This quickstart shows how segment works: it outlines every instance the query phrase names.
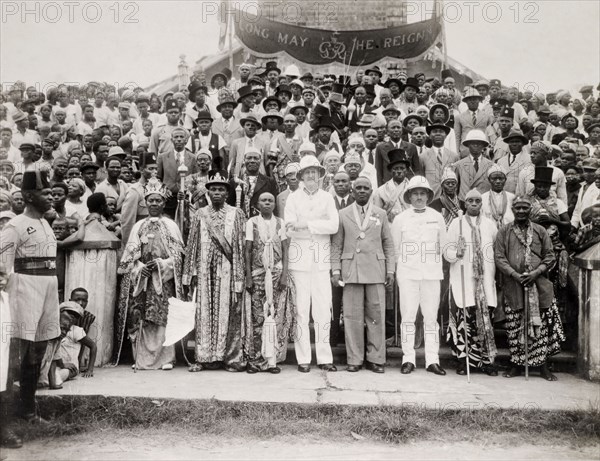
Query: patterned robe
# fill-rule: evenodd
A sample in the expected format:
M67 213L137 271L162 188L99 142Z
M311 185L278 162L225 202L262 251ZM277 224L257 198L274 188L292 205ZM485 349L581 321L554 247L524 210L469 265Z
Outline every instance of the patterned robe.
M285 234L283 219L273 216L270 221L266 221L260 215L250 219L247 224L246 240L252 247L252 275L253 287L250 297L253 334L248 359L251 363L262 370L275 366L275 363L284 361L286 357L287 347L291 332L295 330L295 290L292 278L288 276L287 289L280 289L279 284L282 272L283 238ZM263 323L270 312L265 312L268 307L268 303L272 303L273 310L272 314L276 327L276 337L274 343L275 357L269 358L263 356L264 340L272 342L273 338L263 337ZM265 255L269 258L272 254L271 269L272 290L268 289L266 281Z
M137 353L137 366L141 369L155 369L175 361L174 346L162 348L168 313L168 298L173 297L181 298L183 294L181 279L183 248L183 241L178 227L173 221L165 217L156 218L148 217L134 225L118 268L118 273L123 274L117 312L117 342L114 364L118 363L126 328ZM144 264L154 259L158 260L158 270L154 271L149 279L140 275Z
M196 286L192 287L196 292L196 363L223 362L227 365L240 369L245 366L244 352L246 341L250 338L251 322L249 309L244 309L242 298L244 287L244 244L245 218L242 210L225 204L220 210L210 206L197 210L191 222L183 274L183 284L190 285L193 276L197 278ZM238 298L234 303L234 296Z

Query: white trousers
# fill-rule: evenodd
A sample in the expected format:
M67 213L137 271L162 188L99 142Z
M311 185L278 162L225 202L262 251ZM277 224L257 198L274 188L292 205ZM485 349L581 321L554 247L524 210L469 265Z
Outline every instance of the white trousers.
M401 337L403 356L403 363L409 362L416 365L416 356L414 347L415 333L415 319L420 306L424 321L424 334L426 366L433 364L439 364L439 328L437 317L440 299L440 280L416 280L398 279L400 307L402 320L401 325Z
M294 281L296 292L297 317L296 336L294 343L297 363L304 365L311 363L311 350L309 325L312 305L312 316L314 323L316 357L317 355L317 364L331 364L333 360L329 339L332 305L332 295L329 271L291 271L290 273Z

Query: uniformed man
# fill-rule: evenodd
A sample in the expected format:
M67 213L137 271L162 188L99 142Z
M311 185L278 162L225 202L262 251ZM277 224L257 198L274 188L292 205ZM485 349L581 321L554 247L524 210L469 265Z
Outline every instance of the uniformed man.
M414 348L415 334L415 321L419 306L424 317L425 335L425 355L427 371L439 375L447 374L439 364L439 328L437 317L440 298L440 282L443 278L441 251L445 240L446 229L443 216L438 212L427 206L432 201L434 193L424 176L415 176L410 180L404 195L404 201L412 206L396 217L392 225L392 232L398 257L397 266L397 277L402 320L401 327L403 362L401 369L401 374L409 374L415 369L416 357Z
M35 396L41 363L48 341L59 337L61 333L59 322L58 282L56 274L56 240L52 229L43 216L52 207L52 192L46 171L26 171L23 176L22 193L26 206L24 212L6 224L0 235L2 260L11 275L7 288L11 302L11 312L13 331L20 370L20 396L18 402L18 410L21 417L31 423L45 422L36 412Z

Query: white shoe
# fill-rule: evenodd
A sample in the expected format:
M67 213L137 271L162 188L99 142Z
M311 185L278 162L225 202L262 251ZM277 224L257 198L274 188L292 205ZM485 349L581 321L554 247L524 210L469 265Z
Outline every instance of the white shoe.
M171 363L167 363L162 366L162 370L167 370L165 371L172 370L174 367L172 363Z

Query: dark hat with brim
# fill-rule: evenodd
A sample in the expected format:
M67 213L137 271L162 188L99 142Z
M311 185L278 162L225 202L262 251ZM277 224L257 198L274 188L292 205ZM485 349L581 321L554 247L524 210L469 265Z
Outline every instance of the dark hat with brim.
M330 116L330 111L328 107L321 104L317 104L313 110L313 115L317 117L321 117Z
M530 181L534 184L538 183L541 184L548 184L552 185L556 183L552 179L553 171L553 167L535 167L535 173L534 178Z
M404 85L404 88L411 87L415 89L418 92L420 89L419 83L417 79L411 77L410 79L409 77Z
M220 72L218 72L211 77L211 86L215 87L214 86L214 80L218 77L222 77L222 78L224 81L225 86L226 86L228 82L228 78L224 73Z
M446 125L442 124L431 124L426 127L427 134L430 135L433 130L436 129L442 129L445 133L447 135L451 132L451 128Z
M290 114L294 114L298 109L303 110L306 115L309 111L308 107L305 106L301 104L299 104L289 109L289 112Z
M246 97L253 95L253 91L251 86L250 85L246 85L241 87L238 89L238 100L237 98L238 103L240 102Z
M261 119L262 124L264 125L269 118L275 118L277 119L279 124L283 124L283 119L282 115L278 112L274 111L269 111L268 113L264 115Z
M325 116L321 117L318 124L316 128L317 132L320 128L324 127L329 128L333 131L337 131L336 130L335 126L332 120L329 116Z
M380 69L376 66L375 66L371 68L370 68L365 71L365 75L369 76L368 75L373 72L378 74L378 75L380 79L383 75L383 74Z
M198 81L194 81L189 84L188 89L189 93L188 98L191 102L195 102L195 96L198 90L203 90L206 95L208 92L208 88L204 85L202 84Z
M97 164L93 162L84 162L79 168L80 172L82 172L89 169L93 169L96 171L101 167Z
M400 80L396 78L390 78L392 79L388 79L384 84L384 88L389 88L393 83L397 84L401 92L403 90L404 86L404 85L401 80Z
M33 171L25 171L23 174L22 184L21 187L21 191L38 191L49 188L51 187L48 176L48 172L45 170L37 170Z
M525 144L523 145L528 144L529 141L527 137L519 130L512 130L508 133L510 134L504 138L503 137L503 141L507 143L515 139L519 139Z
M19 150L25 150L29 149L35 151L36 147L35 144L31 143L23 143L19 146Z
M445 104L437 103L432 105L429 111L429 118L431 119L433 118L433 114L436 109L441 108L444 112L446 114L445 121L446 123L450 117L450 113L449 108Z
M275 96L270 96L266 98L262 101L263 110L264 108L266 111L266 105L270 102L276 102L278 106L278 110L281 110L282 104L280 100Z
M200 111L199 111L196 117L196 119L197 121L202 120L208 120L213 121L213 119L210 112L207 110L202 110Z
M390 172L394 165L401 163L405 164L410 169L411 163L407 156L406 157L406 152L402 149L394 149L388 152L389 164L388 162L387 168Z
M424 126L423 125L424 122L422 118L415 114L411 114L409 115L403 119L403 123L402 121L404 127L407 127L409 121L414 119L418 121L420 126Z
M216 110L219 112L221 112L222 108L226 105L232 105L234 109L237 105L238 104L236 100L230 97L229 97L225 99L217 105Z
M258 128L261 128L262 126L261 122L258 120L254 114L250 114L245 117L239 120L242 127L245 123L250 122L256 124Z
M285 92L285 93L292 94L291 91L290 86L286 84L282 84L277 87L275 95L277 96L278 95Z
M589 125L586 131L587 131L588 135L593 129L600 128L600 123L594 123L590 125Z

